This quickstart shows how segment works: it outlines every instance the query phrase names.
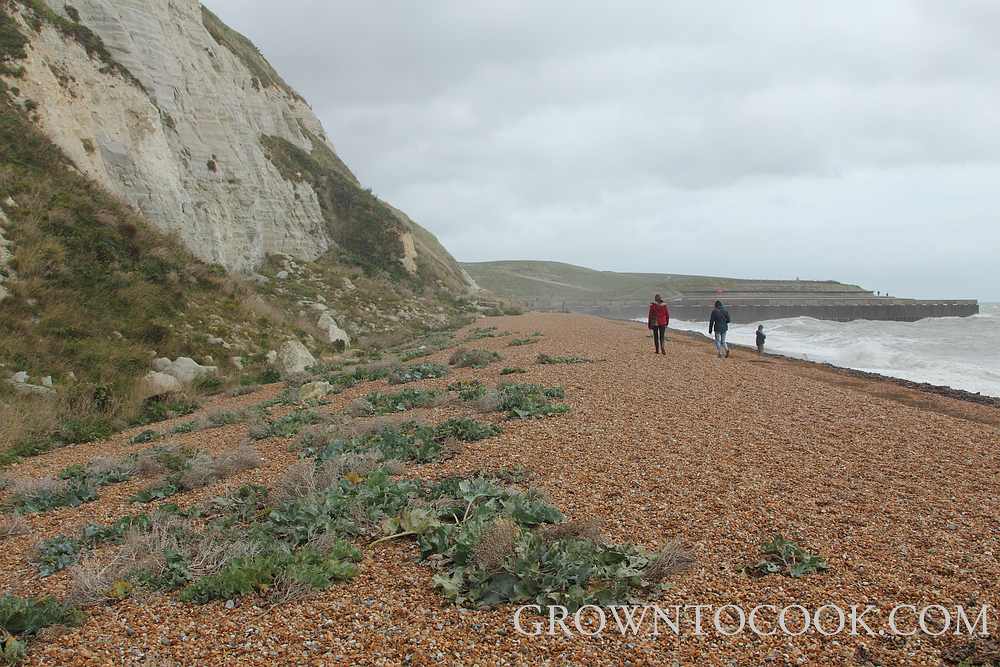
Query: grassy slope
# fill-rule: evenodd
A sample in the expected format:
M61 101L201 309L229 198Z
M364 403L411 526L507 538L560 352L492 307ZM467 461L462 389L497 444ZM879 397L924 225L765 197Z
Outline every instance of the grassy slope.
M0 80L0 201L11 200L4 208L11 222L5 236L14 243L12 267L18 279L6 284L14 294L0 305L0 377L22 369L35 378L51 374L60 390L60 400L53 406L25 406L22 399L15 399L7 382L0 385L0 450L55 426L70 417L111 425L124 423L136 408L135 385L148 370L151 355L204 357L224 351L208 344L208 336L253 341L235 354L263 351L286 335L298 333L295 325L248 307L250 287L226 276L222 269L199 262L173 238L163 235L139 215L76 171L66 156L37 127L31 113ZM14 88L31 28L23 28L5 11L0 13L0 65ZM29 15L29 24L52 18L42 11ZM226 371L227 359L215 359Z
M293 98L302 99L283 79L274 69L253 43L248 39L225 24L210 10L202 5L202 16L204 26L218 44L225 47L238 57L254 76L258 86L279 88Z
M381 337L374 344L381 344L388 328L408 337L422 328L420 319L398 324L385 317L408 302L448 319L461 319L465 306L441 291L422 296L378 269L368 278L336 257L327 257L307 268L308 278L251 287L194 258L179 242L161 233L135 212L76 171L66 156L38 128L30 108L14 91L32 31L48 22L69 38L81 40L92 56L105 62L106 71L133 83L131 76L105 61L108 52L93 33L25 0L27 28L0 10L0 74L9 77L10 87L0 79L0 203L10 197L15 205L4 207L11 223L4 235L13 242L13 296L0 303L0 465L12 447L29 454L41 440L46 448L68 421L85 422L94 428L73 429L83 440L125 423L137 409L134 387L147 371L152 356L191 356L200 361L212 353L224 372L236 374L227 357L233 354L257 363L287 336L314 335L313 352L333 352L316 327L316 315L303 310L299 300L324 297L339 315ZM315 166L348 194L333 204L379 214L397 230L402 225L393 212L358 187L354 175L328 150ZM371 266L385 260L378 252L399 238L381 239L363 216L354 215L341 240ZM4 376L24 369L34 378L52 375L60 392L55 404L15 396ZM235 344L230 352L208 342L211 335ZM337 289L349 276L356 286L350 290Z
M666 297L678 295L685 290L702 289L771 288L780 287L792 290L859 289L855 286L829 281L768 281L671 274L639 273L626 273L599 271L564 263L533 261L500 261L496 262L463 263L462 265L482 288L504 297L529 301L533 300L553 302L648 299L651 292L658 291Z

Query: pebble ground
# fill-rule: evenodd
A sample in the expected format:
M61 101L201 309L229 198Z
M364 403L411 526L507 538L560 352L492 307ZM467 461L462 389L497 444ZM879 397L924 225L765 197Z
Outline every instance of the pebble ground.
M538 330L545 334L536 344L508 348L511 337L479 340L466 346L499 351L505 359L483 370L462 369L418 385L442 387L457 379L477 377L493 383L504 365L528 369L512 380L565 386L571 414L533 422L505 422L503 435L473 444L447 462L410 467L408 474L429 478L483 469L523 465L537 486L570 518L599 518L607 538L655 547L676 538L693 551L697 566L672 580L659 605L776 606L876 605L884 616L866 618L876 632L886 627L885 613L897 604L991 607L990 632L996 637L1000 623L1000 410L905 388L892 382L856 378L811 364L736 350L728 360L718 359L710 342L671 331L667 356L656 356L643 325L563 314L531 314L478 322L523 336ZM91 609L84 625L30 644L28 665L537 665L838 665L843 664L940 665L941 653L966 637L884 636L819 635L725 636L706 621L704 636L683 624L679 637L662 629L660 636L623 636L611 628L599 637L523 636L514 631L512 607L482 612L455 608L433 589L431 568L417 562L413 544L385 543L365 552L359 577L304 601L270 609L253 599L242 599L233 610L220 603L197 606L159 596ZM5 540L0 548L1 588L20 594L65 594L70 579L65 571L42 581L29 561L31 546L40 539L139 511L127 498L146 481L104 487L98 502L30 517L32 535ZM743 567L757 563L759 545L778 531L826 557L830 571L800 579L746 576ZM29 460L6 472L13 476L43 476L99 455L117 456L146 447L126 444L140 428L105 442L67 448ZM296 459L284 438L256 443L266 464L210 487L170 499L188 506L249 482L268 484ZM247 436L244 424L172 438L214 452L234 448ZM253 395L217 401L206 410L250 406L278 393L273 385ZM590 364L544 366L534 364L536 354L588 356ZM324 410L335 412L378 385L369 383L337 395ZM422 413L433 422L468 411L451 403ZM734 628L737 618L731 609L722 616L723 627ZM428 359L446 361L449 349Z

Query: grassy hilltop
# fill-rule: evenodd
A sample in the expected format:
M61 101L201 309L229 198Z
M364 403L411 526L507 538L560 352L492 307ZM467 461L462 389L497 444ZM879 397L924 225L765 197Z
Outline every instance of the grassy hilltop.
M811 291L862 291L860 287L833 281L804 281L750 280L696 275L599 271L560 262L530 261L495 261L489 262L462 263L463 268L476 280L480 287L501 297L527 302L550 303L604 301L646 301L654 293L660 293L667 299L679 296L688 291L714 289Z

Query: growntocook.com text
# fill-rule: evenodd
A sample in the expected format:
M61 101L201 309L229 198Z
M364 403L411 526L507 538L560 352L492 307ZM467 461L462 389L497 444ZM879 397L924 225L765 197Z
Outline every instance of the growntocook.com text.
M516 631L524 636L598 636L609 633L627 636L694 635L738 636L743 634L800 636L805 634L865 636L988 636L997 624L996 610L987 604L966 610L963 606L898 604L887 610L870 605L852 605L847 607L830 604L813 609L800 605L758 605L750 609L730 604L721 606L699 605L583 606L573 613L563 606L524 605L515 611L513 621Z

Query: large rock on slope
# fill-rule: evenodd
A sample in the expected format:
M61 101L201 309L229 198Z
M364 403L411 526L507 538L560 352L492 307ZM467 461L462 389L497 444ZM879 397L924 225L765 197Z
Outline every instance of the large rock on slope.
M81 171L143 212L156 226L176 234L198 257L233 270L252 272L268 254L284 253L303 260L313 260L335 245L335 238L357 238L359 229L347 234L338 225L352 224L324 210L314 185L295 174L282 173L266 140L320 158L320 167L338 176L341 190L364 193L353 174L337 157L318 119L303 99L285 83L250 42L227 27L196 0L44 0L56 13L77 19L102 39L114 61L124 67L125 75L116 73L44 21L39 32L30 27L26 11L15 2L8 11L18 11L23 34L32 38L23 78L16 80L22 98L35 101L41 127ZM403 218L385 223L400 239L394 246L399 265L414 274L421 259L430 275L456 289L467 285L457 264L426 230Z
M306 347L300 342L296 340L289 340L282 345L277 352L274 364L276 369L285 377L302 372L316 364L316 360Z
M202 366L189 357L180 357L173 361L167 358L154 359L152 363L154 371L174 378L184 385L189 385L201 377L214 375L218 372L218 368L214 366Z
M179 380L173 376L163 372L151 371L144 378L140 386L141 396L144 399L155 396L165 395L179 392L183 390L183 386Z
M341 328L333 317L325 311L319 318L317 325L325 334L329 342L343 350L345 350L350 347L351 341L350 337L345 330Z

